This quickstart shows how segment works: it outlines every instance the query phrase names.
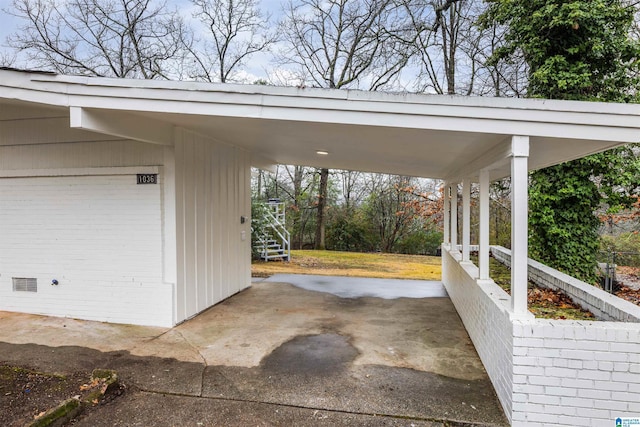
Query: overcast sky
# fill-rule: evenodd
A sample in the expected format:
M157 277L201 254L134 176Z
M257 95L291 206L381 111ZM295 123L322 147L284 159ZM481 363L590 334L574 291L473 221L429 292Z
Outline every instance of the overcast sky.
M5 11L10 9L12 0L0 0L0 52L9 50L6 44L6 37L15 32L22 21ZM265 68L270 68L270 57L266 55L262 55L258 54L253 57L250 63L243 68L247 74L243 73L243 77L248 81L251 82L259 78L267 78ZM263 12L271 15L273 22L281 15L282 6L281 5L285 0L261 0L262 8ZM189 2L187 0L168 0L168 3L172 5Z
M4 47L6 37L11 33L15 31L17 24L17 19L14 17L4 12L4 10L9 9L10 3L11 5L11 0L0 0L0 42Z

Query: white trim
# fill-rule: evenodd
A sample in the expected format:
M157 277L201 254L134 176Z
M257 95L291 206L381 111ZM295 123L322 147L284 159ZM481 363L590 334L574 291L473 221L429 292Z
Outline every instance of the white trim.
M511 211L511 244L513 256L511 270L511 306L514 316L528 315L527 306L528 269L527 265L528 255L528 164L529 138L521 136L512 136L511 176L512 190L511 198L512 202Z
M450 184L447 182L444 183L443 196L444 215L443 222L443 240L444 244L450 244L450 233L451 229L450 224ZM441 249L444 251L444 248Z
M69 86L69 93L76 91L72 86L91 87L95 90L102 89L111 93L118 89L124 89L130 92L134 89L159 89L173 93L176 98L184 98L183 94L175 92L185 92L190 94L189 101L197 101L193 93L200 94L202 99L211 98L211 94L258 95L265 97L296 97L359 101L381 102L385 104L396 103L408 105L452 105L476 107L490 107L510 110L519 109L525 114L531 110L605 114L616 114L624 109L634 114L640 114L640 105L615 103L602 103L583 101L569 101L538 99L483 97L466 97L454 95L445 95L373 92L358 90L336 90L316 88L301 88L273 86L175 81L168 81L56 75L28 74L30 73L5 70L2 73L14 73L24 76L33 83L39 83L50 90L61 84ZM139 91L131 94L136 96Z
M70 127L128 139L157 144L166 145L173 145L173 126L165 122L148 118L133 114L114 111L108 111L77 107L70 107Z
M462 239L462 262L466 262L470 261L470 248L469 250L470 242L470 194L471 180L468 178L463 179L462 189L463 217L462 222L463 220Z
M489 171L486 169L482 169L479 176L480 188L479 213L479 280L490 280L489 267L489 236L490 208L489 200L490 182Z
M451 247L454 252L458 252L458 231L457 233L458 225L458 183L454 183L449 187L451 188L450 211L451 218L450 220L451 230L450 234L451 238Z
M31 103L70 108L74 111L73 126L144 141L168 143L168 126L181 127L250 151L257 161L260 157L283 163L387 173L398 173L444 179L458 183L465 177L475 178L479 170L501 161L503 168L491 167L493 179L509 175L504 149L511 135L528 135L533 139L528 167L537 169L605 150L626 143L640 141L640 105L585 102L378 93L354 91L233 85L63 76L4 70L0 70L0 99L7 106ZM319 159L315 152L320 141L326 141L333 154ZM398 141L398 150L391 150L392 141ZM447 161L434 162L439 156Z
M161 177L161 181L163 185L162 200L162 225L163 231L162 235L163 241L163 282L172 284L172 290L171 294L172 300L172 324L177 324L176 301L177 267L177 253L176 244L177 240L176 203L175 170L175 156L174 147L165 146L164 149L164 160L163 173Z
M120 175L153 174L160 173L161 166L141 166L139 167L108 167L86 168L43 169L0 170L0 178L38 177L73 176L97 176Z

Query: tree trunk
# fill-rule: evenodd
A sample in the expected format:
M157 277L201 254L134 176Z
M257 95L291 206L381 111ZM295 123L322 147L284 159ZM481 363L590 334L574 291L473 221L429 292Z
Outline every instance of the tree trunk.
M320 183L318 196L317 217L315 244L315 248L321 250L325 250L325 239L326 207L327 192L329 171L329 170L323 167L320 171Z
M302 166L294 166L293 184L294 190L293 197L294 201L293 218L294 241L292 244L292 248L303 249L303 244L304 236L303 238L304 229L301 206L302 184L304 169Z

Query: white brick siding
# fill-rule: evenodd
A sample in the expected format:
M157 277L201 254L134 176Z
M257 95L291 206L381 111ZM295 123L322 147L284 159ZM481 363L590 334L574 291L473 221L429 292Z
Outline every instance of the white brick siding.
M529 369L526 382L543 386L544 390L539 388L525 390L526 397L525 401L539 403L543 407L529 407L522 417L522 425L528 425L532 421L541 422L545 425L597 426L612 425L614 418L638 416L636 403L640 401L640 395L637 391L640 380L640 374L633 373L640 365L631 361L640 357L640 343L638 339L640 325L635 323L573 321L536 319L531 321L513 321L513 344L518 353L513 358L513 369ZM570 423L564 425L561 418L554 420L549 418L550 414L576 415ZM539 343L537 337L543 337L543 347Z
M627 322L526 319L512 319L509 315L509 296L491 281L477 281L477 267L466 263L459 264L459 254L443 250L443 281L488 372L507 416L513 426L583 426L596 427L614 425L615 417L639 417L640 408L640 323Z
M491 281L478 283L473 277L478 277L476 267L469 263L465 264L459 264L460 255L443 250L442 254L443 270L443 281L448 293L458 312L490 377L500 401L507 416L511 417L514 393L518 393L517 388L526 384L515 384L513 365L512 342L513 337L508 312L509 296L501 288Z
M167 326L172 324L172 285L162 283L161 185L136 185L136 175L127 167L124 175L115 174L123 168L111 168L113 175L90 175L0 178L0 266L0 309L50 315L74 317L93 320ZM12 277L33 277L38 279L38 293L18 292L12 291ZM59 285L51 286L52 279L58 279Z
M174 145L165 146L128 140L69 127L68 111L32 106L18 106L14 108L0 108L0 309L86 319L149 325L171 326L190 317L250 285L250 152L177 127L173 135ZM12 291L12 277L34 277L38 279L38 293ZM159 172L160 185L137 185L135 173ZM50 286L53 279L59 280L59 286Z

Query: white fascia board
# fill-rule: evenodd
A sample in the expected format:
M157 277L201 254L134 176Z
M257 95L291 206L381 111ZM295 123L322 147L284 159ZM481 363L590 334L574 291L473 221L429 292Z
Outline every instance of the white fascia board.
M90 109L78 107L70 107L70 127L82 129L90 131L119 137L133 140L169 146L173 144L173 126L165 122L135 115L130 112L110 111Z
M91 108L203 116L203 121L208 116L230 117L373 126L451 131L505 135L522 134L531 136L610 141L623 143L640 142L640 116L581 113L570 113L578 116L574 122L557 120L563 113L543 111L506 111L501 109L453 106L448 107L430 105L422 106L421 111L412 110L413 105L406 105L401 108L397 105L365 105L354 105L344 100L335 105L335 100L326 101L324 106L317 105L304 98L288 99L285 106L263 102L259 99L254 99L254 104L241 100L229 102L217 98L206 103L193 100L179 100L142 98L96 97L84 95L71 95L70 102L74 105Z
M512 98L480 97L467 97L463 96L373 92L365 91L309 88L305 89L288 87L191 82L179 82L67 76L54 76L37 74L30 80L35 83L40 82L53 89L57 85L64 84L70 93L80 93L73 86L88 87L93 94L103 96L115 96L119 89L125 90L127 98L175 100L210 103L214 98L216 103L239 103L268 106L295 107L302 98L304 103L311 108L331 108L331 105L319 105L316 101L324 103L333 101L341 103L340 110L345 109L343 101L347 101L364 111L404 112L409 111L424 114L418 110L420 106L470 108L479 111L489 109L493 118L567 123L582 122L579 118L585 114L597 116L602 115L611 115L619 118L628 114L629 126L636 127L632 117L640 117L640 105L628 104ZM532 118L531 113L545 113L551 113L556 117ZM460 117L489 117L482 113L475 114L471 113ZM594 123L606 125L610 123L609 119L603 118ZM444 111L440 113L432 111L432 115L451 115ZM256 98L262 100L256 104Z
M480 107L546 111L553 112L604 113L612 114L629 113L633 115L640 115L640 105L636 104L604 103L598 102L537 99L486 97L401 93L375 92L358 90L306 88L238 84L177 81L143 80L35 74L29 79L34 82L53 83L91 87L95 89L103 88L111 94L114 88L130 90L140 88L148 92L148 89L158 89L168 92L181 92L177 99L183 99L183 92L192 92L210 99L225 94L273 97L362 101L381 103L387 105L395 103L403 105L424 105Z
M356 91L270 87L254 85L230 85L183 82L150 81L41 75L4 71L1 73L22 74L11 80L36 92L28 100L47 103L51 101L45 94L50 91L68 96L67 105L91 108L194 115L209 116L257 118L263 119L443 130L495 134L508 136L516 134L545 137L611 141L626 143L640 141L640 105L528 99L513 99L377 93ZM57 105L65 101L58 97L52 103ZM12 86L11 82L1 86Z

